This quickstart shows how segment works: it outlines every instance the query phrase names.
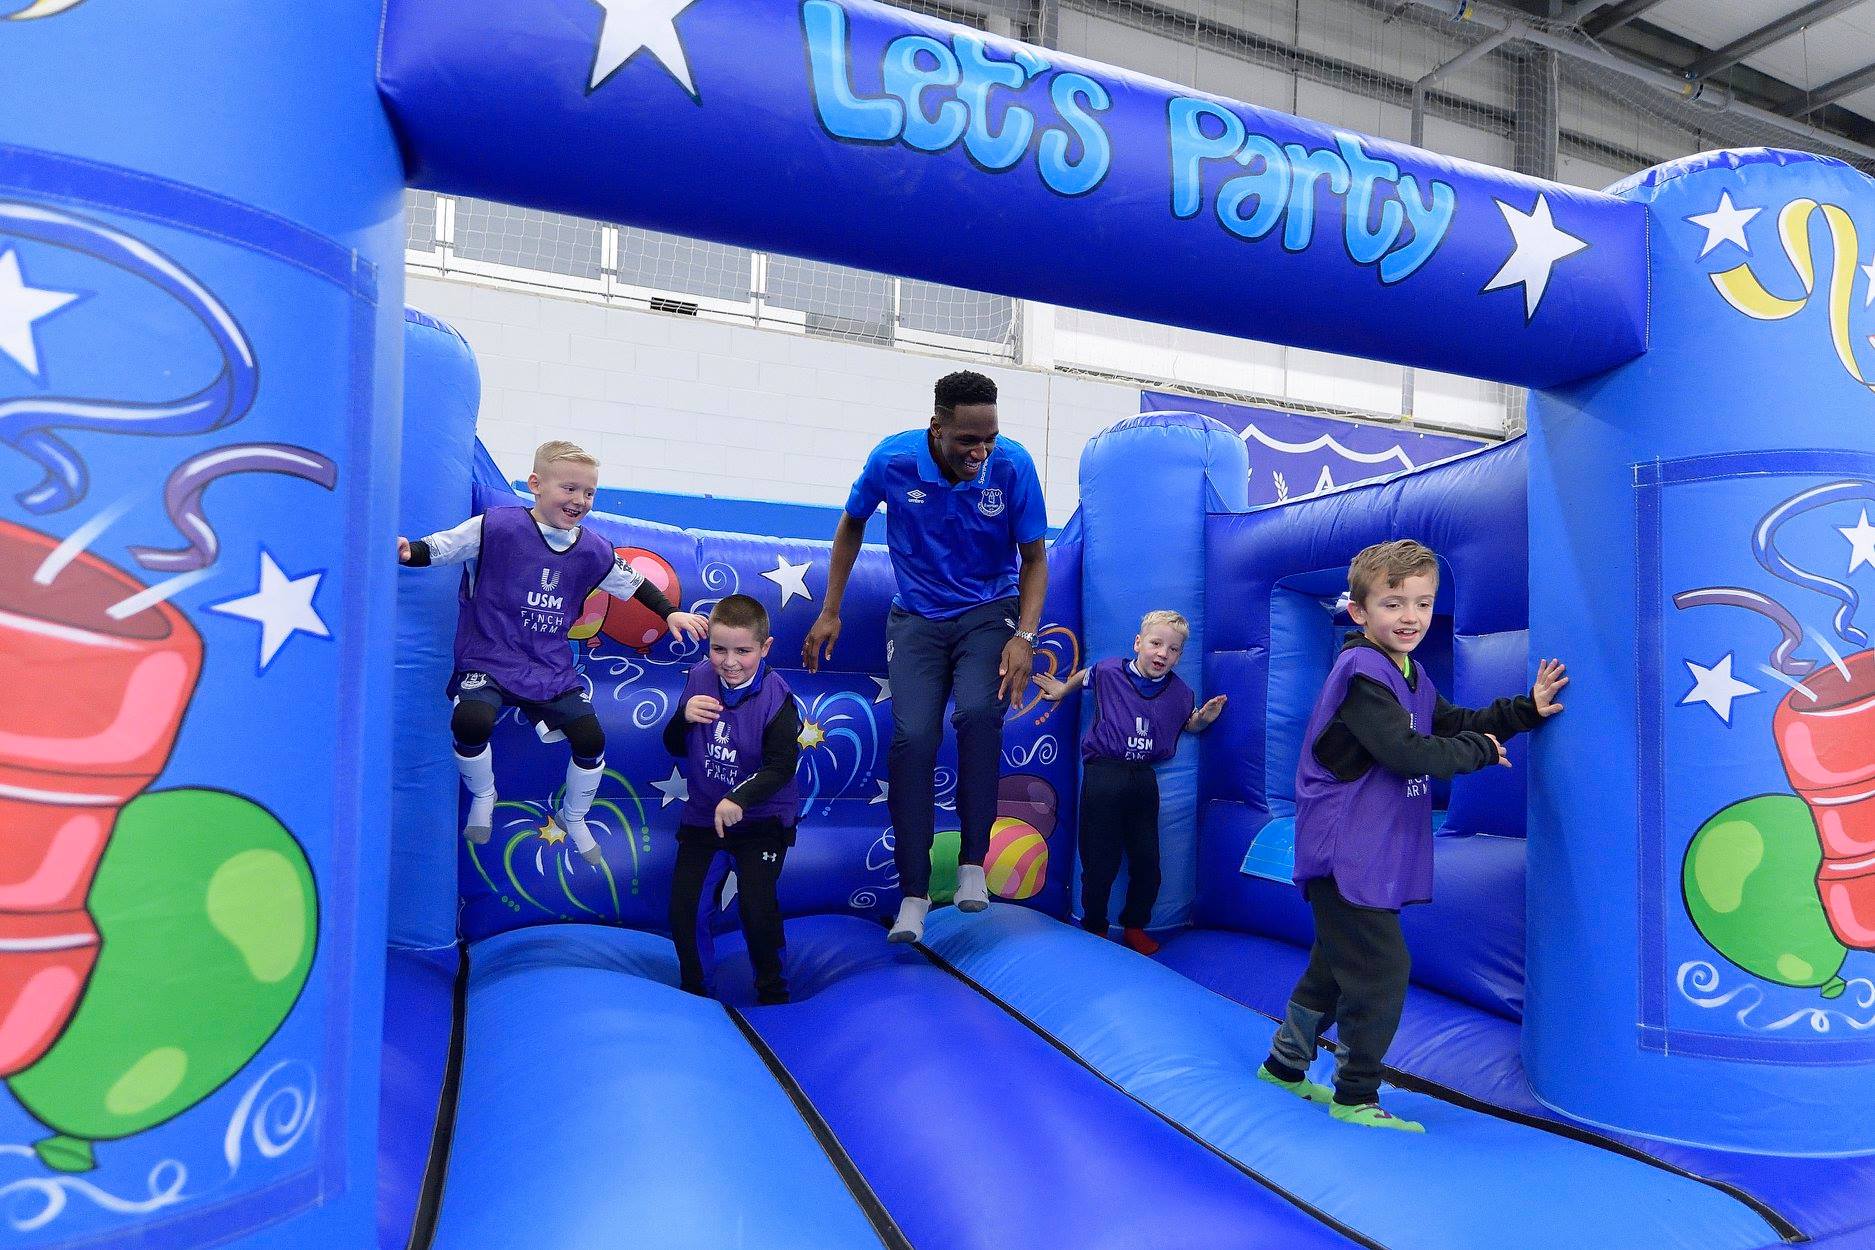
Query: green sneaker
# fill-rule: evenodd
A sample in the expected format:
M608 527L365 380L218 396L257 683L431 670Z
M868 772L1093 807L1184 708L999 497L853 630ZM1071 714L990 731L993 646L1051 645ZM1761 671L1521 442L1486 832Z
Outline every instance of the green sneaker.
M1369 1127L1416 1133L1425 1133L1424 1126L1417 1122L1396 1117L1382 1108L1376 1102L1351 1106L1335 1102L1330 1108L1331 1117L1342 1122Z
M1333 1092L1329 1087L1303 1079L1295 1081L1286 1081L1276 1075L1265 1066L1260 1065L1256 1075L1258 1079L1276 1086L1308 1102L1325 1105L1332 1102Z

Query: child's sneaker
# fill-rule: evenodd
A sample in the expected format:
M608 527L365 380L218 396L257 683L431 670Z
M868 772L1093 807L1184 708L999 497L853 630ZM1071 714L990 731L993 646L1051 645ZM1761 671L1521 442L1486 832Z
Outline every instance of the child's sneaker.
M1396 1117L1375 1103L1349 1105L1338 1103L1331 1104L1330 1113L1334 1119L1347 1123L1363 1126L1415 1133L1425 1133L1424 1126L1417 1122Z
M1122 931L1121 942L1130 949L1145 956L1156 954L1162 946L1144 930L1137 928L1127 928Z
M1307 1102L1326 1105L1332 1103L1333 1091L1329 1087L1309 1081L1305 1078L1294 1081L1287 1081L1276 1075L1265 1065L1260 1065L1256 1074L1258 1079L1291 1093Z
M888 941L895 943L914 943L922 940L925 921L930 904L928 898L904 897L902 901L896 920L888 935Z
M985 870L981 865L959 865L953 902L960 911L970 913L981 912L988 907L988 894Z
M552 822L567 834L576 850L587 863L598 868L603 862L603 855L585 820L569 817L563 809L553 813Z

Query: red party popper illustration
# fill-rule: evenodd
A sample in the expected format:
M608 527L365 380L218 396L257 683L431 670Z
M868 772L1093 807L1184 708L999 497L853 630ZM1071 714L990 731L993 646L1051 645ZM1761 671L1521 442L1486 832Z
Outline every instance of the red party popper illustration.
M1845 657L1840 664L1820 667L1804 679L1808 692L1793 690L1778 704L1773 717L1773 732L1789 781L1811 810L1823 851L1816 884L1832 930L1847 948L1875 949L1875 650L1862 650Z
M180 611L165 601L139 606L144 584L92 554L59 552L56 539L0 519L0 1078L27 1069L46 1051L69 1020L98 956L98 932L86 908L87 893L121 808L157 778L168 759L202 666L202 640Z

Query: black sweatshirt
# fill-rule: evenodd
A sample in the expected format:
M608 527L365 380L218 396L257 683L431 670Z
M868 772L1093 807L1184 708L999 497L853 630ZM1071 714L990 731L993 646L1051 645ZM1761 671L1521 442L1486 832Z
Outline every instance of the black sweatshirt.
M1501 698L1485 708L1476 710L1456 706L1437 696L1431 735L1414 731L1406 710L1387 686L1362 675L1351 681L1340 708L1312 746L1315 758L1341 781L1356 781L1375 763L1401 777L1433 776L1444 779L1496 765L1498 756L1486 733L1504 741L1543 722L1531 695ZM1366 646L1383 651L1361 633L1351 634L1343 647ZM1407 683L1415 690L1422 677L1421 666L1415 663Z
M731 791L727 797L744 808L761 802L772 796L795 775L801 751L799 741L802 725L797 704L790 698L782 702L764 729L762 767ZM663 742L670 755L683 759L687 754L685 736L690 724L684 717L684 708L680 705L663 730ZM744 824L780 826L780 821L745 821Z

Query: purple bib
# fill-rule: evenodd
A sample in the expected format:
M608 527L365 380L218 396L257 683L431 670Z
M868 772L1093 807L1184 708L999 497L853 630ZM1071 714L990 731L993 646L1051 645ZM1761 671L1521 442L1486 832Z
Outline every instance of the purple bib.
M680 817L685 824L707 828L713 826L715 807L729 792L762 769L763 741L767 726L784 702L792 698L791 690L781 675L763 666L752 689L737 692L741 699L733 705L712 665L706 659L693 666L679 701L680 709L696 695L708 695L726 704L723 715L711 725L688 723L685 730L688 797ZM798 817L798 782L792 776L772 797L744 809L745 819L774 818L791 827Z
M599 587L615 565L615 554L609 543L589 528L583 528L573 546L563 553L552 550L528 509L504 506L484 513L481 548L473 572L464 572L454 661L457 672L486 672L505 692L538 703L551 700L579 686L566 636L591 591Z
M1428 673L1416 664L1417 690L1413 689L1392 659L1376 648L1356 644L1340 651L1308 724L1296 777L1295 882L1332 875L1342 896L1358 906L1393 909L1431 899L1433 868L1431 778L1404 778L1374 763L1361 778L1342 782L1316 760L1313 747L1339 709L1352 679L1365 676L1388 687L1410 715L1415 733L1430 734L1438 694Z
M1101 759L1153 763L1173 756L1180 733L1194 711L1195 697L1188 685L1174 673L1169 673L1150 696L1141 693L1126 669L1126 660L1111 658L1094 664L1087 682L1095 700L1094 718L1082 742L1083 760Z

